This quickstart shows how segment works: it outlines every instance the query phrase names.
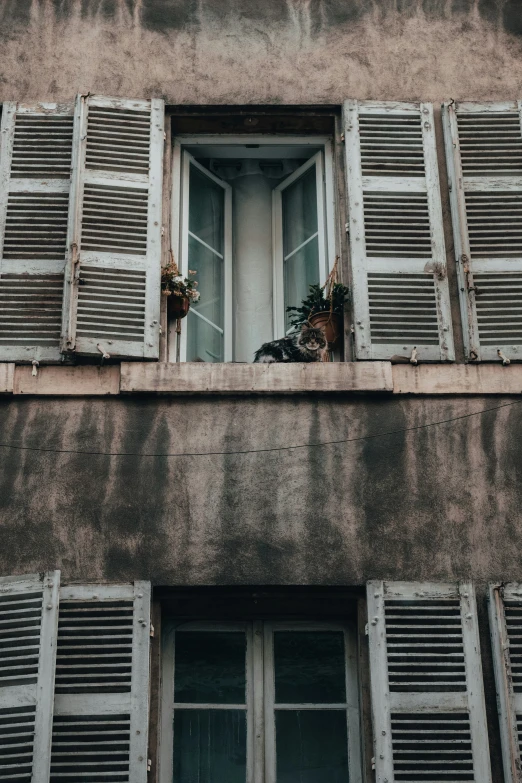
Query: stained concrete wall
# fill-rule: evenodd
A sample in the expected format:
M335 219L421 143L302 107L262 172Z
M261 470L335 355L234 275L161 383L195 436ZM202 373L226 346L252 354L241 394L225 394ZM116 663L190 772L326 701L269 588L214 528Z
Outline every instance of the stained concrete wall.
M522 75L522 17L519 0L32 0L3 0L0 10L1 98L22 100L65 99L79 91L138 97L163 97L170 103L339 103L346 97L413 100L517 98Z
M147 578L160 585L261 584L358 585L370 578L449 580L472 577L478 581L522 579L522 527L519 522L522 503L522 404L467 416L515 400L508 398L317 397L44 399L3 400L0 407L1 442L29 450L0 449L0 575L60 567L66 580L126 579ZM216 455L194 457L114 456L68 452L123 452L133 455L274 448L348 438L364 438L391 431L396 433L338 445L228 456ZM41 452L31 448L63 449L65 453ZM423 426L458 417L454 422Z

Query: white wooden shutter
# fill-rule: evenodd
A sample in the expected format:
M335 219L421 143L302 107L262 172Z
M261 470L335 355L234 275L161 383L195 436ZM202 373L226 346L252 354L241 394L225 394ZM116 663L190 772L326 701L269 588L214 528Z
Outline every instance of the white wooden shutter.
M491 778L475 597L472 584L452 584L385 582L375 581L367 585L372 704L375 744L376 783L435 781L473 781L477 783L490 783Z
M499 360L499 352L511 359L522 359L522 153L521 104L516 102L501 103L472 103L444 104L443 116L455 246L466 354L469 360Z
M74 249L69 265L64 326L64 351L98 355L102 352L118 357L159 358L159 315L160 309L162 168L164 140L164 104L160 99L146 100L109 99L97 96L78 96L77 103L81 129L77 169L73 175L75 202Z
M3 103L0 149L0 360L56 360L60 358L60 342L62 319L62 305L66 259L71 163L73 144L73 104L29 104Z
M58 610L59 570L39 575L8 577L0 578L0 783L48 783L49 777L54 680Z
M345 103L344 112L349 242L350 246L355 348L357 359L389 359L394 356L410 357L416 347L418 360L454 360L454 354L433 115L432 104L364 102L350 100Z
M55 783L76 783L80 780L89 781L102 780L106 783L146 783L149 700L150 594L150 582L137 582L133 584L69 586L61 588L50 782Z
M495 676L500 724L505 783L520 783L522 779L521 763L522 743L522 583L511 583L504 585L490 585L489 596L490 629L491 633Z

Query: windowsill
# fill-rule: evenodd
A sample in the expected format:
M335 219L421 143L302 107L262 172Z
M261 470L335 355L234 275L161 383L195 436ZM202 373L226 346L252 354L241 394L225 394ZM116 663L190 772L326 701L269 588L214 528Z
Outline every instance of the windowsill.
M325 364L229 364L124 362L120 365L102 366L98 365L66 366L45 365L38 367L34 376L32 366L0 362L0 393L29 396L110 396L122 393L199 394L271 394L377 392L412 395L517 395L522 393L522 363L503 367L501 363L479 364L421 364L414 366L407 364L392 365L384 360Z
M393 384L390 362L343 363L247 364L165 363L150 364L122 363L120 388L122 392L146 392L190 394L195 393L289 393L371 391L393 392Z

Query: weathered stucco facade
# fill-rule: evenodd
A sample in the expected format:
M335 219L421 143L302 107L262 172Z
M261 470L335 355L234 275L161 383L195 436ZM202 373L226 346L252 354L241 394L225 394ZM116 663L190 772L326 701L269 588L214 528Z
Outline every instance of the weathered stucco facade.
M2 534L1 571L30 571L60 566L65 579L83 580L147 578L157 585L297 585L362 585L367 579L444 580L471 578L481 582L520 576L522 542L519 517L522 501L520 451L522 411L515 397L418 398L351 396L347 397L150 397L80 400L59 398L3 400L1 409L2 442L29 448L61 450L65 453L2 449ZM250 449L276 449L261 453L179 457L143 456L179 453L243 451ZM277 449L342 439L362 439L318 448ZM87 452L121 452L132 456L104 456Z
M0 11L0 39L2 47L2 96L4 100L63 100L78 92L128 96L163 97L169 104L245 104L341 103L346 97L387 100L510 100L520 87L520 59L522 48L522 18L517 0L268 0L262 3L240 0L5 0Z
M503 779L486 605L487 582L522 581L522 460L522 393L469 393L462 387L443 394L372 392L281 394L192 394L118 393L106 396L20 393L0 395L0 575L61 569L63 583L148 580L159 590L201 588L283 588L347 588L362 597L367 580L476 582L494 783ZM335 138L340 226L344 220L344 179L339 118L344 99L434 102L456 363L463 366L464 351L439 103L450 100L513 101L520 97L522 82L522 14L519 0L4 0L0 6L0 101L70 101L76 93L164 99L171 117L191 107L329 106L339 132ZM348 249L340 243L344 273L348 267ZM370 782L370 730L365 739Z

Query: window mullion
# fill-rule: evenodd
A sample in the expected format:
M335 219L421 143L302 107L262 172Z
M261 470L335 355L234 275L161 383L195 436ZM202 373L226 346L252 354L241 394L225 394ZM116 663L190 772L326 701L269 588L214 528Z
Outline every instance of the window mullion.
M264 754L265 766L265 778L263 783L276 783L275 735L275 711L274 707L275 701L274 662L273 643L273 624L269 623L264 623L264 659L263 664L264 675L263 679L264 685L264 740L265 750Z
M249 687L250 708L248 716L249 722L249 729L252 733L252 740L249 746L252 758L249 767L250 775L249 779L254 783L264 783L264 770L265 766L264 751L264 654L263 621L254 621L252 625L251 662L251 680Z

